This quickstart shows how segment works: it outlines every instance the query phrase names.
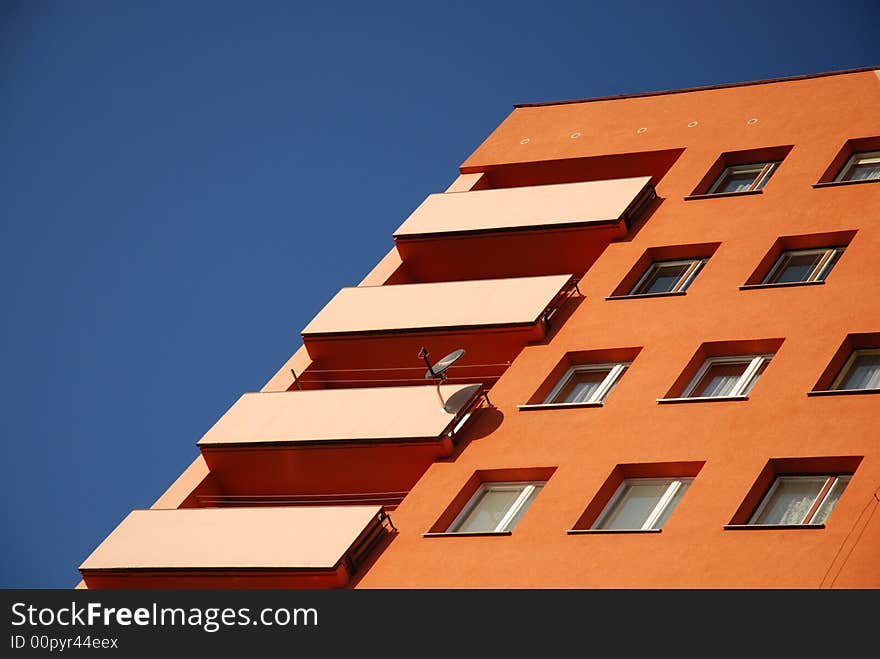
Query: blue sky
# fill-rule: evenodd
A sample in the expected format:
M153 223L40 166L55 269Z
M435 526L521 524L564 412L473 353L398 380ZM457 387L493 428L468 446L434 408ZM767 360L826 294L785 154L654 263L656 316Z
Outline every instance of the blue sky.
M875 2L601 3L578 1L406 2L40 1L0 0L0 283L3 309L0 394L3 462L0 587L68 588L78 581L77 566L131 509L148 507L197 455L195 442L244 391L258 390L298 347L298 332L340 287L355 284L392 245L391 232L428 194L446 189L463 161L518 102L544 101L697 86L880 65L880 7Z

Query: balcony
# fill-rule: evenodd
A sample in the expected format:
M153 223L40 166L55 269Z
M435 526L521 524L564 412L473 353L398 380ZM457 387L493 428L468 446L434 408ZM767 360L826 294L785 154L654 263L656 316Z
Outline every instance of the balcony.
M656 198L650 175L627 178L438 194L431 194L394 233L395 243L410 276L419 281L442 281L571 273L582 276L609 243L626 235L635 218Z
M489 387L526 344L544 339L558 312L577 288L570 274L551 276L344 288L321 310L302 332L305 347L313 363L300 377L299 387L306 388L369 386L389 386L424 382L425 365L418 356L422 345L428 348L434 360L460 347L466 350L465 356L449 372L450 382L481 382Z
M312 390L244 394L197 443L211 472L214 491L199 496L199 506L336 504L375 503L393 509L435 459L451 454L459 429L482 399L480 384L424 386Z
M240 588L343 588L367 554L392 528L388 517L380 506L142 510L132 511L79 567L87 588L168 589Z

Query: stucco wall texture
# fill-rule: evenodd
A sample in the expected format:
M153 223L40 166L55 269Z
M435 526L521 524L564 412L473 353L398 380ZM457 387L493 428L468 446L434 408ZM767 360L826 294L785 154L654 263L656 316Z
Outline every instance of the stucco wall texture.
M450 455L434 460L391 514L394 526L345 586L364 588L880 588L880 393L810 396L851 334L880 337L880 181L824 186L852 149L880 150L880 75L870 69L711 88L517 107L460 167L460 178L443 194L466 195L489 189L518 188L516 199L553 193L547 185L651 175L657 198L620 234L581 228L516 226L514 238L503 236L505 207L479 202L482 225L503 229L462 252L470 260L461 270L487 274L552 275L554 246L586 245L582 263L566 251L566 272L576 275L579 292L566 302L548 332L513 350L510 364L489 389L490 403L473 412ZM824 526L781 528L724 528L742 522L743 507L765 488L770 467L853 468L853 477ZM694 481L659 533L566 533L602 504L618 474L692 476ZM482 481L508 478L541 474L547 483L509 535L424 535L443 526ZM823 284L743 289L783 236L808 245L811 235L833 233L849 240L846 250ZM769 346L774 355L747 398L666 404L707 354L723 350L764 352ZM549 388L568 363L593 350L597 355L636 355L602 406L520 410ZM652 297L613 297L646 254L687 254L692 244L711 256L683 295ZM417 270L408 271L404 250L393 248L360 285L375 286L449 281L449 258L462 238L451 219L449 235L442 235L443 213L431 215L432 236ZM760 193L704 196L706 182L725 165L782 153L782 161ZM211 482L210 471L199 457L153 508L192 506L194 490ZM392 317L381 335L349 338L375 357L413 349L415 340L402 331L398 345ZM268 382L263 392L295 390L294 375L308 370L317 352L300 348ZM493 340L490 334L459 328L454 340L473 354ZM338 484L361 467L342 453L329 468ZM534 239L534 260L525 251L512 263L506 245ZM437 345L443 345L443 327L432 327ZM530 223L540 225L539 209L529 209ZM437 272L430 272L431 250L437 249ZM417 298L399 313L417 314ZM329 360L335 344L327 342L322 359Z
M880 331L880 303L875 292L880 284L880 183L813 188L849 139L880 136L880 80L872 71L681 93L516 109L463 164L462 172L486 171L501 165L682 148L683 153L655 187L662 201L643 225L607 247L578 284L585 299L549 342L526 347L491 391L496 410L474 420L472 439L456 458L432 465L393 515L399 534L358 582L358 587L819 588L880 587L880 516L876 513L880 483L880 395L807 396L848 333ZM862 456L855 475L823 529L724 530L770 458ZM701 461L705 463L660 534L567 535L617 464ZM556 467L546 486L508 537L423 537L477 469ZM783 338L781 347L746 400L658 405L703 342ZM643 348L601 408L518 411L568 352L629 346ZM845 230L858 232L823 286L739 290L778 237ZM716 242L721 244L683 297L605 300L648 248ZM722 153L789 145L793 146L760 195L686 200Z

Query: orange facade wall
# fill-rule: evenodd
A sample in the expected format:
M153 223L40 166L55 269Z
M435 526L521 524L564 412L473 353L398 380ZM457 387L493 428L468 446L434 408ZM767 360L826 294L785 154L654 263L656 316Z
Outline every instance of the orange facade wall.
M459 347L484 364L512 360L506 369L487 378L491 403L478 409L457 436L454 451L429 464L392 514L395 529L351 578L351 588L880 588L880 394L808 396L850 348L880 336L880 217L880 182L820 187L849 139L880 145L880 75L866 70L762 83L599 100L517 107L465 162L449 193L651 174L658 198L622 236L598 232L604 242L590 244L576 295L555 315L550 332L439 331L430 337L434 357ZM732 529L775 464L852 466L855 474L824 527ZM594 516L620 479L633 475L691 476L694 481L660 533L568 534ZM295 389L294 377L320 369L419 365L415 357L424 337L393 334L376 338L323 339L297 351L262 391ZM548 478L545 486L510 534L479 537L437 536L486 474ZM776 353L747 399L663 404L656 399L674 396L705 355L737 346ZM633 361L602 406L559 409L519 409L541 399L575 354L624 355ZM809 244L812 234L831 234L850 243L826 281L820 285L743 289L780 250ZM760 194L697 198L726 155L748 150L785 156ZM521 273L505 248L510 238L480 237L479 250L453 269L476 279L553 271L552 241L535 241L539 255L520 250ZM652 258L686 257L689 250L709 260L683 295L615 300ZM453 275L445 260L432 272L430 253L421 254L418 267L407 268L406 249L393 248L361 284L373 285L448 281ZM203 506L197 493L222 494L223 481L210 472L210 459L198 458L153 508ZM322 468L337 490L361 465L348 453L335 465L314 466L313 481L322 482ZM250 480L260 482L260 456L240 461ZM455 239L437 244L442 253L455 254Z
M880 395L807 397L848 334L880 331L880 309L875 292L880 286L880 183L813 188L848 139L880 135L880 80L873 70L793 81L582 103L517 108L461 167L463 172L490 171L505 164L545 162L612 154L683 149L680 157L655 186L662 201L648 220L624 239L610 244L578 284L586 299L549 342L527 346L491 390L495 410L484 411L461 440L468 444L456 456L433 464L393 514L399 534L357 583L362 588L488 587L757 588L880 587L880 514L876 514L880 484ZM855 475L824 529L724 530L771 458L861 456ZM567 535L618 464L704 462L691 487L660 534ZM477 470L556 467L547 484L509 537L424 537ZM782 339L781 346L747 400L658 405L703 342ZM519 411L568 352L641 346L636 358L602 408ZM856 230L850 246L824 285L754 290L739 290L780 236ZM606 300L647 249L695 243L720 244L684 297ZM686 200L723 152L791 145L791 150L760 195Z

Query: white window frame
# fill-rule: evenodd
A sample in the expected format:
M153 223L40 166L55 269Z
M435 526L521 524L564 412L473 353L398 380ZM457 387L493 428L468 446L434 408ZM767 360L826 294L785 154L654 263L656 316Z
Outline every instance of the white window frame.
M482 483L450 525L446 532L450 534L461 533L502 533L510 531L507 527L513 519L534 493L536 489L539 489L545 485L546 481L522 481L518 482L490 482ZM482 498L483 494L489 490L494 489L514 490L515 489L523 489L520 494L493 530L470 532L461 532L457 530L478 504Z
M580 364L571 366L560 379L551 391L545 398L542 405L572 405L599 404L603 403L605 398L632 362L611 362L613 363L589 364ZM555 399L574 376L578 373L603 370L609 370L608 374L589 398L583 401L569 402L554 402Z
M659 295L686 290L702 268L707 262L709 258L695 258L691 259L668 260L652 262L640 279L632 288L627 296L654 295ZM636 293L639 289L659 267L685 265L687 264L691 265L689 267L670 291L665 291L662 293Z
M611 530L652 530L656 522L663 514L681 487L692 482L694 478L630 478L624 480L617 489L615 493L603 509L596 521L591 528L595 530L604 530L602 526L608 518L613 514L623 498L626 486L635 483L659 483L668 482L668 487L658 500L654 508L639 529L607 529Z
M829 265L834 261L835 257L842 254L846 248L845 246L834 246L836 247L790 250L783 251L762 282L762 284L771 285L777 285L793 283L803 283L817 281L823 281L830 270ZM790 257L808 254L818 254L823 253L822 257L809 275L808 278L799 282L775 282L771 280L781 273L785 260Z
M871 348L869 349L859 349L853 350L842 368L831 385L830 390L849 391L875 391L878 389L840 389L840 385L849 373L858 357L865 355L873 355L880 354L880 348Z
M710 188L706 194L739 194L763 189L772 174L782 161L771 161L769 162L763 162L729 166L724 169ZM729 176L735 175L745 173L756 173L755 178L747 189L736 192L717 192L721 186Z
M834 182L843 182L853 180L846 177L855 166L862 164L869 164L880 163L880 151L869 151L867 152L857 152L852 155L835 178ZM880 179L863 179L866 180L880 180Z
M774 523L770 525L812 525L811 521L821 509L827 498L833 490L839 479L846 478L848 483L852 476L851 474L778 474L756 510L749 518L748 525L760 525L753 521L759 518L770 503L782 480L810 479L825 478L826 480L801 522L789 524Z
M696 374L681 394L681 398L700 399L709 399L747 396L758 372L761 367L772 359L773 354L762 354L758 355L744 355L713 357L706 359ZM747 366L731 392L723 396L709 396L703 397L691 395L711 367L720 364L743 363L749 362Z

